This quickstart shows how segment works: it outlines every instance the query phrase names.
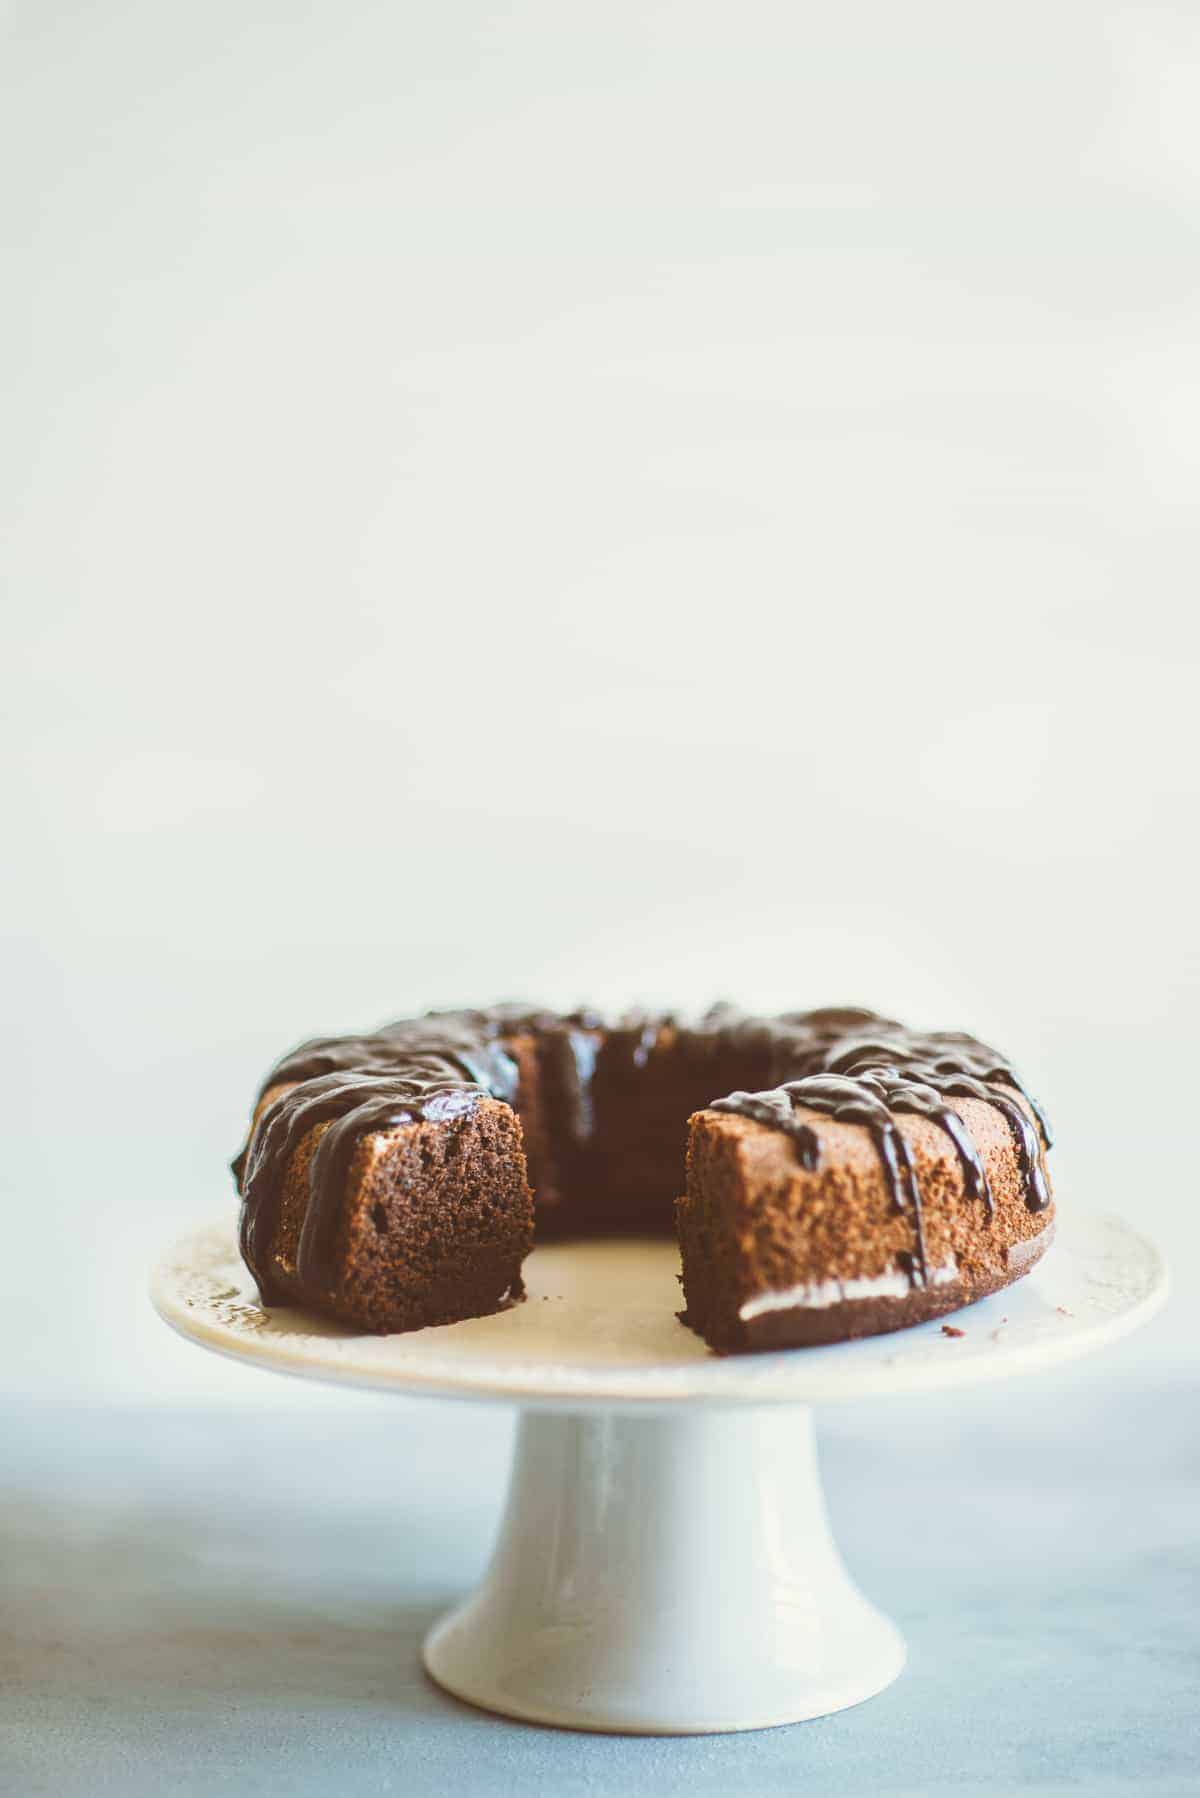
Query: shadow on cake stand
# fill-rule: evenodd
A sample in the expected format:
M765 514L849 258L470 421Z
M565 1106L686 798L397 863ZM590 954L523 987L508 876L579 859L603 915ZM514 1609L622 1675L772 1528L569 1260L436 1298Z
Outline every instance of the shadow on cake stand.
M822 1403L914 1394L1044 1369L1110 1343L1150 1317L1166 1299L1166 1270L1153 1246L1116 1217L1084 1217L1060 1223L1058 1241L1037 1269L1014 1287L953 1317L963 1336L947 1337L937 1322L855 1343L720 1360L676 1321L678 1256L674 1243L624 1239L539 1247L526 1263L528 1302L495 1316L389 1338L353 1334L304 1312L262 1308L227 1224L188 1236L154 1273L151 1298L163 1319L193 1343L298 1377L399 1393L505 1402L522 1408L507 1506L489 1569L479 1588L431 1630L423 1652L428 1673L453 1694L498 1713L554 1725L615 1732L702 1733L766 1727L813 1718L864 1701L893 1682L906 1660L902 1635L860 1592L844 1567L829 1527L814 1443L812 1407Z

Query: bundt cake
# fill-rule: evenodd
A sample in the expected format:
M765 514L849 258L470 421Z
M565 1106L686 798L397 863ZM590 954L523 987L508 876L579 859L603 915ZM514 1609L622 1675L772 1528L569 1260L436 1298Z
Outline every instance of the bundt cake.
M1053 1209L1044 1156L1051 1140L1044 1117L1004 1058L966 1034L914 1032L867 1011L838 1009L755 1017L719 1005L697 1020L644 1012L607 1022L598 1014L506 1007L430 1014L364 1035L310 1041L283 1058L263 1082L245 1147L233 1165L242 1199L240 1247L266 1304L310 1305L372 1332L404 1331L493 1312L522 1297L521 1264L537 1236L678 1232L687 1323L722 1353L812 1344L883 1332L951 1311L1015 1280L1034 1264L1051 1240ZM687 1123L686 1192L677 1197Z

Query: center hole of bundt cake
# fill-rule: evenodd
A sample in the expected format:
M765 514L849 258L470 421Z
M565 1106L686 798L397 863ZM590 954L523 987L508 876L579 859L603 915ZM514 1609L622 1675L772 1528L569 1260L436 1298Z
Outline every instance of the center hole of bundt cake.
M531 1185L537 1200L535 1232L538 1241L572 1235L619 1234L675 1235L674 1204L684 1190L688 1118L723 1094L738 1088L757 1089L767 1084L770 1068L766 1048L699 1054L667 1027L660 1032L652 1054L634 1059L619 1043L601 1044L589 1070L588 1105L582 1114L570 1081L562 1078L563 1059L554 1051L540 1055L532 1068L523 1057L519 1104Z

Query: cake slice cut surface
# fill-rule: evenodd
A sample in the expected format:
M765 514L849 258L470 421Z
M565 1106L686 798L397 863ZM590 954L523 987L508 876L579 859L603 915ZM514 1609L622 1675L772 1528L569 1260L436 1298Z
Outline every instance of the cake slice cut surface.
M736 1095L695 1115L690 1122L686 1194L676 1202L687 1323L722 1353L811 1345L888 1331L947 1313L1001 1288L1031 1268L1052 1239L1053 1217L1037 1120L1018 1095L958 1099L954 1134L929 1115L901 1113L890 1118L891 1155L881 1154L878 1132L856 1116L831 1116L781 1088L776 1094ZM1027 1129L1014 1131L1009 1112L1015 1104ZM1028 1164L1030 1139L1037 1145L1032 1170ZM773 1100L775 1116L767 1106L743 1102Z

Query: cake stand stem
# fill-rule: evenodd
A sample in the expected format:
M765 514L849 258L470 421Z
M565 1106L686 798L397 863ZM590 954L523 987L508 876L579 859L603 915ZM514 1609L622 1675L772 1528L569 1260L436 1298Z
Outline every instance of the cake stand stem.
M581 1729L652 1733L700 1733L772 1726L827 1714L877 1694L899 1674L906 1653L896 1628L866 1601L846 1572L829 1529L807 1406L647 1413L522 1413L506 1511L488 1572L477 1591L433 1629L425 1644L425 1666L436 1681L461 1698L510 1716Z

